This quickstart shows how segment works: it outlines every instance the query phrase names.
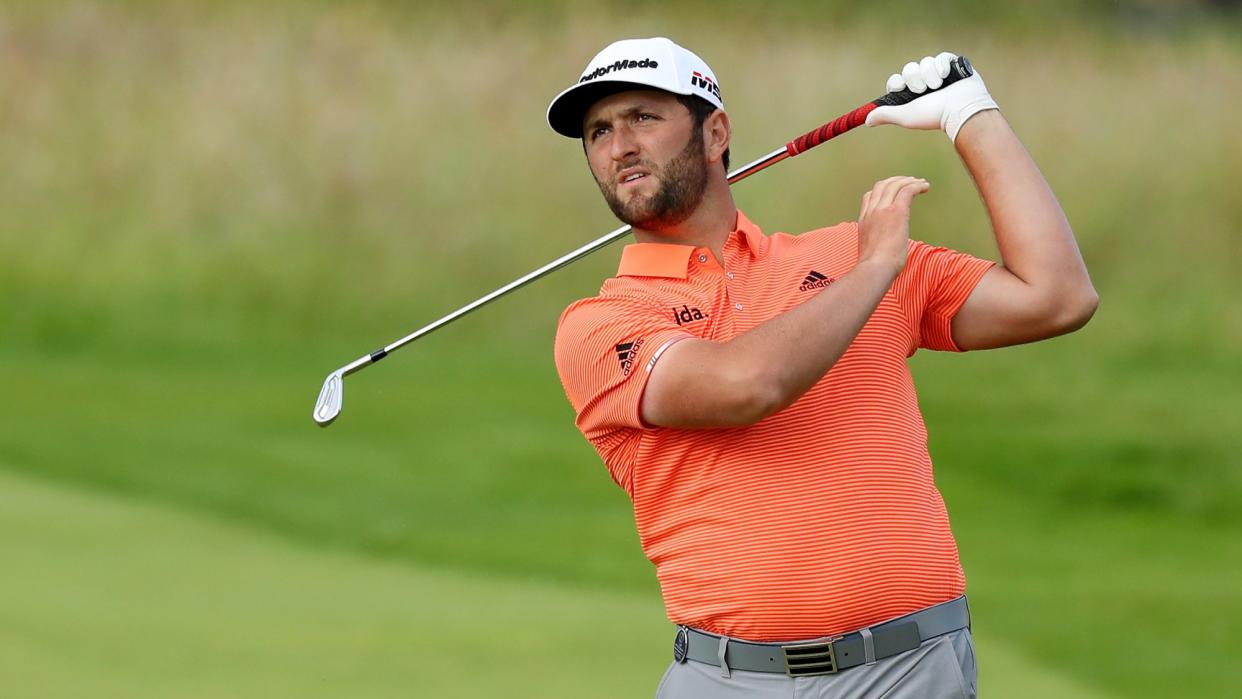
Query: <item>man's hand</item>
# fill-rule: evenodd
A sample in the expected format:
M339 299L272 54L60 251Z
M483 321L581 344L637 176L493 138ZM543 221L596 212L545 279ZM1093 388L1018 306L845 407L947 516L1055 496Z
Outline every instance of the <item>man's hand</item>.
M939 90L944 78L949 75L950 63L957 55L947 52L943 52L934 57L928 56L917 62L906 63L901 73L890 76L886 86L888 92L898 92L907 88L917 94L934 91L903 105L879 107L873 110L866 119L867 126L894 124L913 129L943 129L954 142L962 125L972 116L981 111L999 108L988 92L979 72Z
M917 195L928 191L930 186L927 180L912 177L896 176L877 182L873 189L864 194L859 217L859 263L877 261L892 268L894 276L902 270L906 261L908 248L910 211L913 198Z

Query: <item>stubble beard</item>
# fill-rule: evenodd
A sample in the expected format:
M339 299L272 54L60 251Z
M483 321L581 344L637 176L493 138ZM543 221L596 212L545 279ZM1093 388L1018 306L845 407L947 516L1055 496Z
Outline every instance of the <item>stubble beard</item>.
M665 231L670 230L687 219L696 210L704 195L708 180L704 146L701 139L692 133L684 149L663 167L650 166L651 175L658 179L660 188L652 195L633 195L623 202L618 195L619 184L614 179L607 184L596 178L601 192L614 215L620 220L636 228L655 231Z

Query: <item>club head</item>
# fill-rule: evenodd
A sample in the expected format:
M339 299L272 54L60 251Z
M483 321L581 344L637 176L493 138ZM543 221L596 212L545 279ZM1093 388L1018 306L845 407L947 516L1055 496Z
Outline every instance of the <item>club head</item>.
M341 411L343 402L343 374L340 369L328 375L323 384L313 414L314 420L322 427L326 427L334 421Z

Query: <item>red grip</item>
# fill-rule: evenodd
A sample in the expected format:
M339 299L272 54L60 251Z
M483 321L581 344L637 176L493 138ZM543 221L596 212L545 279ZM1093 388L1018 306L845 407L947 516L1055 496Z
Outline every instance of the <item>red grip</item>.
M786 150L791 158L843 133L863 124L868 114L878 106L873 101L854 110L803 135L786 145Z

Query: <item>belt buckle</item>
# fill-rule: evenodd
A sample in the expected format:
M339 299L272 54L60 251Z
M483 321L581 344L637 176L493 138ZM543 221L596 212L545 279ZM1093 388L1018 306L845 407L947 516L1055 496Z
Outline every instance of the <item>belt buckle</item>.
M838 672L837 663L833 643L843 637L837 636L826 640L808 643L785 645L781 646L786 668L786 674L792 677L827 675Z
M678 625L677 631L674 642L673 650L674 662L679 664L686 662L688 656L689 636L689 630L687 627Z

